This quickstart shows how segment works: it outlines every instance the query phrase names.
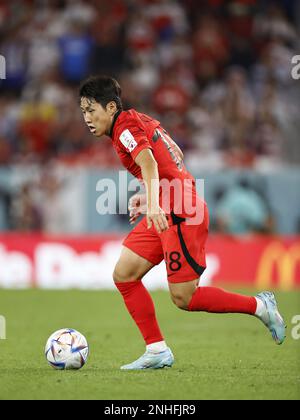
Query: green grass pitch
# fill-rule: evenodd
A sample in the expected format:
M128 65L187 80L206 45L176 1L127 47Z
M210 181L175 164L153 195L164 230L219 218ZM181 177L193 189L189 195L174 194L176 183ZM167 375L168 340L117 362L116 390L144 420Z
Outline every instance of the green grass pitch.
M243 315L222 315L182 312L174 306L166 292L156 292L152 293L156 305L158 318L166 339L175 354L176 362L173 368L154 371L128 372L119 370L120 365L133 361L143 353L144 345L117 292L95 291L0 291L0 314L5 316L7 324L7 340L0 340L0 400L9 399L92 399L109 400L127 399L146 400L183 399L187 400L216 399L300 399L300 341L292 338L292 317L300 312L299 293L277 293L277 299L288 326L286 342L280 347L275 344L266 328L255 318ZM44 355L44 347L48 336L56 330L67 327L78 329L87 337L90 345L90 356L87 364L81 371L56 371L47 365Z

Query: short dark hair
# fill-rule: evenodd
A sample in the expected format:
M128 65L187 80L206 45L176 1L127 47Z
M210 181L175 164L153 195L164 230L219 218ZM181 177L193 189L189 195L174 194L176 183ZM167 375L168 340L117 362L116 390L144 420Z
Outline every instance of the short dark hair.
M100 75L98 76L92 76L82 82L80 86L79 92L80 98L86 98L89 100L94 100L100 104L101 104L104 109L108 103L112 101L116 103L118 109L122 111L123 105L122 107L121 95L122 91L120 86L118 82L114 78L106 76Z

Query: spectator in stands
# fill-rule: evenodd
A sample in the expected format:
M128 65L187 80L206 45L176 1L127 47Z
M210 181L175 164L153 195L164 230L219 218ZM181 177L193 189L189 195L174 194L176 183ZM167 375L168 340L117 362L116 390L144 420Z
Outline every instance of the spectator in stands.
M211 15L205 15L200 18L193 36L193 41L196 76L200 86L205 86L210 81L218 77L221 73L222 69L229 59L230 49L230 45L227 37L221 26L221 22L217 20Z
M72 26L71 31L59 40L61 58L60 61L60 68L64 79L69 82L77 84L89 74L91 70L91 63L94 41L87 32L84 26L75 21Z
M272 220L267 206L263 198L251 186L248 180L242 178L238 183L223 193L217 205L216 214L216 225L219 232L236 235L242 235L256 233L270 233L272 230Z
M5 223L7 224L7 229L9 230L13 228L15 228L14 227L11 222L11 213L12 199L13 199L11 191L6 187L0 185L0 204L3 206Z
M12 207L12 213L11 217L13 222L14 229L23 232L31 232L35 231L40 232L42 229L43 223L41 210L35 202L33 195L33 189L31 183L24 183L21 187L19 193L13 198Z

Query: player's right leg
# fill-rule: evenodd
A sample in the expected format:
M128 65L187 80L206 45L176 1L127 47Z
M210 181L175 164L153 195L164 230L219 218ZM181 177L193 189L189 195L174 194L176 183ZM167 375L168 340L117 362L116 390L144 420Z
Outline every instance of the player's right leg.
M160 249L160 242L156 241L152 238L142 246L140 243L141 238L139 234L142 228L141 226L137 228L135 233L131 233L124 243L125 247L123 249L119 260L115 268L113 276L116 286L122 295L127 309L143 336L146 344L146 352L142 357L130 364L120 367L124 370L137 370L149 368L154 369L173 366L174 358L172 352L167 346L162 335L156 317L154 305L150 295L144 286L141 280L148 271L161 260ZM147 256L147 250L151 262L127 247L128 246L133 248L138 247L138 252ZM154 257L155 253L155 247L157 247L156 257Z

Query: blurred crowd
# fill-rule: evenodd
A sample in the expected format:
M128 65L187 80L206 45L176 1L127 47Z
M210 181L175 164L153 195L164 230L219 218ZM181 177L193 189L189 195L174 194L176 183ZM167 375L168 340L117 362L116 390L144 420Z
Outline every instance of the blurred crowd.
M0 54L6 59L6 80L0 80L0 168L18 164L32 169L33 165L44 168L36 181L20 182L16 192L0 187L0 200L7 214L8 228L16 230L58 232L63 231L68 213L61 206L59 198L64 186L53 170L47 170L57 163L102 168L120 167L120 163L111 146L109 139L95 140L84 125L78 102L78 87L82 79L92 74L104 73L116 77L122 86L124 109L134 107L159 119L185 153L186 164L190 170L214 171L229 168L251 168L266 171L300 163L299 120L300 81L291 79L292 57L300 54L299 28L300 16L300 2L296 0L8 0L0 0ZM242 180L234 188L220 191L215 198L215 216L212 222L212 229L228 233L269 232L276 231L268 204L260 194Z
M120 165L107 139L97 142L86 129L79 111L77 94L80 81L90 74L104 73L115 76L122 83L124 108L134 107L159 119L184 151L188 166L213 170L229 167L270 167L298 162L299 156L298 132L299 86L291 77L291 57L300 52L298 25L300 16L299 1L294 0L86 0L0 0L0 53L6 58L6 80L0 81L0 166L16 163L42 163L57 159L72 164L77 163L106 168Z

